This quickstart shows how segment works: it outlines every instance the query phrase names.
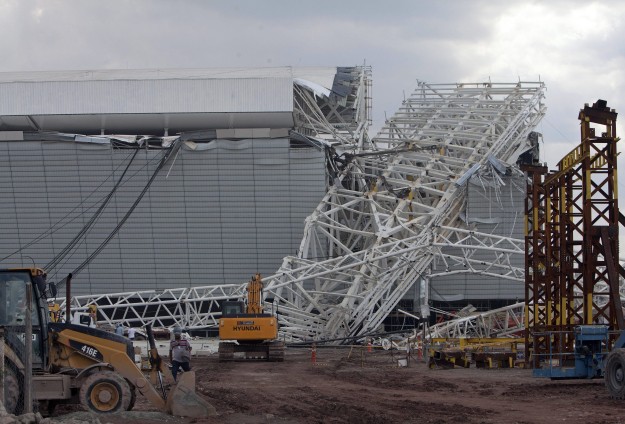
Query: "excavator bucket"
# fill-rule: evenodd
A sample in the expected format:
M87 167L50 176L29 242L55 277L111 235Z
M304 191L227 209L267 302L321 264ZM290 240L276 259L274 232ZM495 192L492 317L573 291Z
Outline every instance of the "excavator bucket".
M167 398L167 408L168 412L175 416L181 416L195 418L199 418L217 415L216 409L202 398L195 393L195 372L188 371L179 376L178 382L170 391Z

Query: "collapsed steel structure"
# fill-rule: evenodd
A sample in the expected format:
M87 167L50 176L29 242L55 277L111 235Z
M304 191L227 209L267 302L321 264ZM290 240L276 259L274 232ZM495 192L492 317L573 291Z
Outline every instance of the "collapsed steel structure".
M510 265L510 255L522 254L522 241L474 232L459 219L464 199L464 182L474 172L495 160L514 163L520 153L530 149L528 135L544 114L543 83L447 85L420 84L373 141L379 146L385 144L389 149L365 151L352 157L339 182L334 185L308 220L298 257L286 257L283 265L267 286L280 304L282 330L297 339L329 339L370 333L375 330L415 282L430 277L430 265L435 258L444 255L448 270L455 268L460 272L476 272L514 279L523 279L523 271ZM491 251L491 261L474 265L472 257L476 250Z
M524 269L512 265L511 257L524 254L523 240L477 232L460 218L465 196L467 179L480 170L514 164L521 153L531 148L529 135L545 113L543 101L545 87L542 82L451 84L434 85L419 81L417 88L372 141L366 134L368 90L354 90L353 101L357 125L329 122L326 111L307 121L307 128L316 135L309 140L330 150L329 170L333 180L326 195L306 221L305 232L297 255L285 257L279 270L273 275L264 277L266 297L278 311L282 337L289 340L323 340L367 334L377 329L388 314L415 283L427 282L436 272L431 265L435 260L446 265L439 272L471 272L523 282ZM220 315L219 303L225 299L245 298L245 283L166 290L72 297L72 310L83 310L91 303L98 304L99 320L110 324L122 322L133 327L151 323L156 327L168 327L176 323L190 330L216 326ZM322 111L317 97L300 87L296 110ZM474 260L476 251L489 252L490 260Z

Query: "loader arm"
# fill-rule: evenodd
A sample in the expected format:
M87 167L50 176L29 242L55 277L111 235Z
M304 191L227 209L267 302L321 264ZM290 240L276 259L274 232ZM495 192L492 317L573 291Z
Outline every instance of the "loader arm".
M64 323L49 323L50 335L50 363L62 368L65 367L79 369L83 369L98 363L106 363L111 365L117 373L126 379L144 396L156 407L164 412L168 412L165 400L141 371L134 363L134 352L131 342L122 336L100 330L79 325Z

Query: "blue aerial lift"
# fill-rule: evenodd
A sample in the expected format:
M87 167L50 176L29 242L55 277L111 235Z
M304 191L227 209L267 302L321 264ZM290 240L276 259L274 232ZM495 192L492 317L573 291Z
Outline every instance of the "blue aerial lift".
M542 358L543 367L533 369L533 377L546 377L554 380L561 379L581 379L604 378L610 396L616 399L625 399L625 330L617 338L611 350L608 350L610 336L607 325L581 325L574 328L574 352L569 354L551 353ZM544 335L550 337L549 332Z

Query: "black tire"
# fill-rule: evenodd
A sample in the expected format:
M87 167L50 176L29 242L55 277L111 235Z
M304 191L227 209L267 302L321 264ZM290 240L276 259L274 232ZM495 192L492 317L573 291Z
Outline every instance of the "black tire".
M124 378L117 374L111 371L100 371L92 374L87 377L81 386L79 397L82 405L90 411L98 413L111 413L128 410L131 406L132 398L132 391L130 386Z
M4 388L4 405L7 412L14 415L21 415L24 409L23 386L23 378L17 378L23 376L16 369L12 363L5 361Z
M130 390L131 396L130 402L128 407L127 410L130 411L133 409L136 402L136 388L129 383Z
M608 355L606 362L604 377L605 384L611 397L615 399L625 399L625 349L621 348L615 349Z

